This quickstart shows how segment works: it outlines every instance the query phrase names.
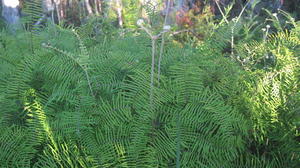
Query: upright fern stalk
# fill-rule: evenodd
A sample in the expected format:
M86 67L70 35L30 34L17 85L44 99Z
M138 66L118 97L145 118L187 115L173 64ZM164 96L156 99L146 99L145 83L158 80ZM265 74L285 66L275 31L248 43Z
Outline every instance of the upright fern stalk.
M33 42L34 44L34 39L36 35L35 33L38 32L41 28L41 26L37 24L36 23L43 18L42 0L33 0L31 1L25 1L24 13L25 13L24 22L23 22L26 27L26 28L30 33L30 44L31 52L34 53L34 47Z
M151 31L143 25L144 23L144 21L140 19L139 19L137 23L141 28L142 29L150 36L152 45L152 59L151 68L150 85L150 105L152 108L153 100L153 96L154 84L155 62L155 58L156 44L156 40L166 32L170 29L166 29L164 30L158 34L157 35L153 35L152 31Z
M164 48L165 39L165 35L163 32L162 36L162 40L161 45L159 58L158 63L158 84L160 80L161 66L162 57ZM169 16L170 4L170 0L168 0L167 4L167 8L166 15L164 21L164 25L163 30L169 30L170 28L167 24L168 14Z
M81 58L84 60L89 59L89 54L86 47L85 46L78 33L77 33L74 29L73 32L77 38L79 42L81 53ZM85 74L88 84L91 94L94 97L95 96L93 91L89 75L88 70L88 62L85 62L81 63L82 68Z

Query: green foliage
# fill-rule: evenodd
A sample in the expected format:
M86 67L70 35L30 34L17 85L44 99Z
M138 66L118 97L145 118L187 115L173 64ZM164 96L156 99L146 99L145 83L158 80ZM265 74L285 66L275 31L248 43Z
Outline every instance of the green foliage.
M124 27L132 29L137 28L136 26L136 22L138 19L138 14L140 10L139 1L133 0L123 0L123 6L124 6L122 14L123 14L124 18Z
M32 147L28 145L28 140L25 138L28 138L28 130L26 129L15 126L11 126L13 127L5 127L5 129L1 129L0 134L1 132L0 141L0 150L1 148L0 159L1 167L29 167L30 165L30 161L33 156L35 151Z
M0 30L4 29L6 26L4 19L0 17Z
M229 39L228 26L219 26L220 33L212 33L211 37L194 48L188 45L181 48L167 41L161 66L161 76L158 82L156 73L153 88L153 96L150 96L151 40L142 35L126 35L116 38L112 36L110 40L101 37L96 40L94 26L88 24L76 29L51 26L40 32L39 39L32 39L36 47L34 53L31 52L31 47L27 45L26 34L22 33L15 38L3 32L1 33L0 62L0 166L5 167L63 168L116 167L218 167L232 168L251 167L257 168L264 167L280 168L285 167L297 167L299 163L299 104L300 100L299 85L299 50L300 42L299 25L289 32L281 32L269 36L268 40L245 43L235 47L240 57L237 62L230 58L224 56L223 52L228 43L223 37ZM241 26L237 25L236 29L239 30Z
M242 57L241 63L246 70L245 76L241 86L243 93L238 99L241 107L250 118L253 123L253 139L252 145L256 146L256 152L262 154L266 157L272 157L276 158L273 167L284 167L288 165L295 168L299 163L299 153L300 149L299 142L296 137L300 137L298 132L299 126L299 104L297 103L299 99L299 71L299 49L300 45L299 36L296 32L297 28L289 32L287 31L270 35L266 42L258 42L242 45L239 53ZM279 149L276 153L274 149ZM284 155L285 159L281 159ZM271 151L271 154L266 151Z

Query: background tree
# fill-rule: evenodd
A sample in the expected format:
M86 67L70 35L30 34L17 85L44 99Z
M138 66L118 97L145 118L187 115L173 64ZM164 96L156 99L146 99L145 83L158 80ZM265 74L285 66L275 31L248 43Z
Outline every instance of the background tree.
M116 23L116 26L124 28L135 28L135 22L141 17L151 22L149 16L160 12L163 17L166 9L166 0L98 0L42 0L44 12L41 16L44 19L48 18L50 20L54 23L72 24L77 26L83 23L86 23L88 19L95 16L108 19ZM192 25L191 19L189 16L192 10L193 15L200 15L206 7L210 8L212 14L216 15L216 18L220 18L221 14L220 10L224 10L228 5L235 1L234 6L230 13L231 18L237 16L247 1L245 0L238 0L236 1L228 0L171 0L169 21L175 24L175 15L177 18L177 23L181 24L183 22L188 25ZM296 19L300 17L299 6L300 0L273 0L269 1L265 0L251 0L249 5L259 2L254 10L255 14L265 15L265 12L260 9L265 8L273 12L276 12L278 8L285 10L293 14ZM22 11L24 3L34 1L32 0L1 0L2 13L2 17L8 24L17 23L20 16L20 11ZM217 5L218 2L219 8Z
M20 16L19 13L19 0L1 0L2 10L2 16L8 24L16 27L19 23Z

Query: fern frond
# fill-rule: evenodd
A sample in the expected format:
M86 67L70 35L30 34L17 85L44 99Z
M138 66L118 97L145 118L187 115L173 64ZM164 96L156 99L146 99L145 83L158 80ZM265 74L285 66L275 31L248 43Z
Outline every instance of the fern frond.
M35 158L34 157L34 154L36 150L28 143L28 139L29 137L27 129L23 129L19 127L14 126L12 127L6 127L6 129L1 129L0 132L0 159L1 167L18 167L29 168L31 164L31 159Z
M44 16L43 15L42 0L32 0L30 1L25 1L24 5L24 9L23 9L25 16L23 19L24 19L24 25L29 27L27 29L33 32L37 32L42 28L40 24L38 24L39 20L43 19Z

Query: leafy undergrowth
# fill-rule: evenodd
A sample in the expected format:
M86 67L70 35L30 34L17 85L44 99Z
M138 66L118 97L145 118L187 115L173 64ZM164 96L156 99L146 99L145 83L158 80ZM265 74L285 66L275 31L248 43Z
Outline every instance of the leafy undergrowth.
M272 168L295 167L300 165L299 114L300 91L299 84L299 63L300 39L299 26L288 32L281 32L271 35L267 41L246 42L237 46L237 59L226 57L224 41L220 40L217 35L207 39L195 48L188 45L180 47L168 41L162 58L160 80L158 78L156 61L153 85L151 85L151 40L142 34L129 34L119 38L109 37L94 39L81 29L74 31L56 26L47 28L37 36L23 32L14 37L4 32L1 33L0 54L0 167L39 167L43 168L108 167L155 167L260 168L268 167Z

